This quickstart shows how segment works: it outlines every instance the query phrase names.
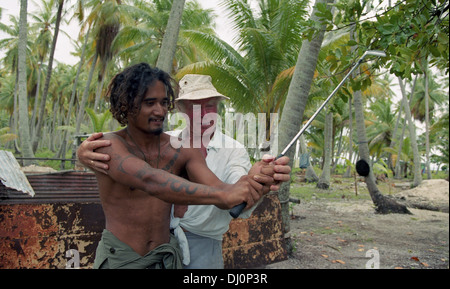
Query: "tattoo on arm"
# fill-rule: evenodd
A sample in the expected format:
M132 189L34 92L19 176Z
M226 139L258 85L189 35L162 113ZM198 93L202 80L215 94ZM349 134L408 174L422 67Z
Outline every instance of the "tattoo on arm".
M168 171L166 175L167 179L166 180L156 184L161 189L169 187L173 192L185 193L189 195L194 195L198 192L199 193L203 193L209 196L215 189L211 188L197 184L191 183L179 177L172 176ZM126 168L131 164L127 164L127 161L132 161L137 157L133 155L129 155L120 159L119 166L118 164L117 170L125 174L141 179L145 176L151 175L155 176L164 177L164 174L154 174L157 172L152 172L153 168L147 163L141 168L132 173ZM172 159L173 164L178 156L178 154ZM166 166L173 166L170 163ZM117 154L115 157L121 158Z

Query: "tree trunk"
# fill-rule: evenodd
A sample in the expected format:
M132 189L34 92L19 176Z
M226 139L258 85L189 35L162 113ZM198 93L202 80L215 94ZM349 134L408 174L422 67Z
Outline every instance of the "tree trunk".
M403 97L403 106L405 110L405 118L408 123L408 129L409 127L411 146L413 151L414 163L414 176L413 187L416 187L420 185L422 181L421 166L421 162L420 155L418 149L415 127L411 113L410 106L408 100L406 96L405 88L403 82L401 78L399 78L399 82Z
M279 147L284 148L293 138L298 132L302 122L304 113L315 71L319 53L322 43L325 29L325 25L323 25L315 38L310 41L304 40L298 57L295 69L289 88L284 107L279 127L281 128L279 140ZM290 229L289 202L289 196L290 182L284 182L281 187L278 196L280 200L282 212L283 229L284 233L288 233ZM322 3L332 4L335 0L317 0L310 19L319 23L319 19L316 15L317 11L317 4ZM291 159L290 164L292 168L294 151L290 150L286 155Z
M185 0L174 0L172 6L172 7L164 36L161 47L160 53L157 62L156 66L162 70L170 74L172 73L173 61L175 55L179 33L183 10L184 8Z
M426 149L426 166L427 178L429 181L432 177L431 175L430 160L430 144L429 129L430 125L429 112L429 91L428 72L429 71L425 70L425 119L425 123Z
M332 155L331 150L332 150L333 128L333 113L327 108L325 124L324 141L324 161L323 170L319 180L316 187L320 189L330 189L330 184L331 174L330 176Z
M349 156L348 160L351 162L352 161L353 153L353 119L352 100L350 96L348 100L349 110L349 145L348 143L349 149ZM343 177L346 178L350 178L352 175L352 166L347 166L346 172L344 173Z
M66 117L63 124L69 126L74 104L77 87L79 78L84 61L87 44L90 32L91 27L89 26L88 30L85 36L85 41L83 46L79 64L78 67L72 90L71 97L69 102L69 106ZM58 152L55 156L57 158L65 158L67 148L68 136L67 138L68 133L68 130L65 130L63 134L62 143ZM75 153L74 151L73 154Z
M36 120L38 108L39 100L40 85L41 81L41 76L43 60L42 59L39 61L38 68L37 81L34 106L33 110L30 125L30 135L33 136L36 125Z
M406 122L403 118L402 125L402 132L399 138L398 152L396 165L395 168L395 179L402 179L401 164L400 165L401 159L402 151L404 135L405 135ZM400 111L400 115L402 112L403 111ZM403 104L402 106L403 109ZM402 102L403 103L403 99Z
M334 158L334 162L331 170L331 174L335 174L335 173L339 159L342 153L343 145L342 147L343 133L344 127L342 123L340 131L340 135L338 145L338 149L336 154ZM334 153L333 154L334 156Z
M306 170L305 177L306 181L309 183L317 182L319 179L319 178L315 172L311 163L310 160L309 160L308 161L309 165ZM311 158L310 157L306 143L303 134L300 138L300 149L302 154L306 154L308 155L308 159Z
M105 62L101 62L102 67L101 70L103 73L100 79L97 84L97 89L95 98L94 107L93 108L95 113L98 113L99 111L100 101L102 93L104 82L105 78L107 77L107 73L106 70L108 62L106 60Z
M28 109L27 86L26 50L27 38L27 0L21 0L20 12L19 33L18 56L18 78L19 90L18 95L19 117L19 133L21 145L22 156L26 158L33 158L34 154L32 148L28 124L29 126ZM24 160L23 164L26 166L31 164L32 160Z
M389 146L390 150L391 149L395 148L397 135L398 133L398 129L401 118L403 107L403 103L401 100L400 104L400 108L398 113L396 122L393 134L392 135L392 140ZM394 167L393 164L392 158L392 154L391 151L388 155L388 164L387 162L388 167L393 173L394 177L396 176L396 172ZM397 158L397 163L400 159L400 155L398 155Z
M18 83L19 76L18 67L16 67L15 87L14 88L14 105L11 124L10 127L13 127L12 128L11 132L14 134L19 135L19 129L18 125L19 117L19 112L18 95L18 91L19 81ZM22 153L19 147L18 138L14 139L14 144L15 154L22 154Z
M79 134L80 132L81 122L82 122L85 110L85 107L89 93L89 89L91 81L92 81L93 75L97 61L98 57L98 53L96 52L93 59L88 79L81 101L79 105L78 114L77 112L76 127L75 134Z
M59 30L60 24L62 17L62 15L64 0L59 0L59 4L55 26L55 31L53 39L51 51L49 57L49 61L47 70L46 81L44 86L44 90L42 96L39 113L38 122L35 132L33 136L33 151L36 151L37 149L44 120L45 108L46 104L46 100L48 93L51 78L53 61L54 57Z
M372 166L370 165L371 169L369 175L365 179L371 198L375 205L377 213L387 214L390 213L410 213L406 206L399 204L392 199L386 197L378 190L373 173ZM355 119L359 149L360 157L368 163L371 164L370 159L369 149L366 132L364 114L364 110L361 91L354 91L353 97L354 101Z
M402 124L402 133L399 137L398 154L397 160L395 168L395 179L402 179L403 177L401 163L400 165L402 151L403 141L405 133L406 123L405 117L404 119L403 117ZM409 104L411 103L414 93L417 81L417 74L413 82L412 88L410 94ZM399 114L400 116L403 111L404 107L403 106L403 94L404 92L406 96L406 91L401 91L402 95L401 105L401 109Z

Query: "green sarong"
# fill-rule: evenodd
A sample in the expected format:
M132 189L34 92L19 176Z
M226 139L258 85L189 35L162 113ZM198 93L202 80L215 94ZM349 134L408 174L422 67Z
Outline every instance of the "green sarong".
M175 237L171 233L169 243L163 244L152 250L144 256L139 255L130 247L115 237L112 233L105 229L102 234L102 237L97 248L94 264L94 269L182 269L182 255L181 250Z

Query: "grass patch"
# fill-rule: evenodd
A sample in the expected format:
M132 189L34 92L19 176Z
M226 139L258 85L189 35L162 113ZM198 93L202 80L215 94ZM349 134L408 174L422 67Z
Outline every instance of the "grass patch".
M46 167L50 167L58 171L61 170L61 161L57 160L39 160L36 165L39 166ZM35 155L36 158L54 158L56 154L48 149L38 149L38 150ZM65 164L65 169L68 170L75 168L71 161L66 161ZM68 150L65 157L67 159L71 159L72 157L72 151Z
M356 195L354 187L354 181L351 179L344 179L339 177L337 178L333 178L330 185L330 189L326 190L318 189L315 183L304 183L292 182L290 190L290 195L295 198L298 198L305 201L309 201L313 200L324 199L330 201L355 200L370 200L370 196L367 189L363 186L358 185L358 194Z
M310 183L300 182L301 177L295 173L291 177L291 184L290 193L291 197L299 199L303 201L320 200L336 201L349 200L372 200L363 179L358 177L357 194L355 190L355 178L343 178L342 176L338 175L333 176L330 183L330 187L328 190L324 190L316 188L316 183ZM378 181L377 186L380 192L384 195L390 195L403 190L401 188L397 188L393 185L398 182L402 183L410 181L406 179L400 180L387 179L384 181Z

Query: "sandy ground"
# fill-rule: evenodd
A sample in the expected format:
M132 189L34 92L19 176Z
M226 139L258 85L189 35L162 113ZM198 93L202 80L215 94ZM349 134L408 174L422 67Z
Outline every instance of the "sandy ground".
M294 206L291 224L291 239L295 248L288 260L266 266L273 269L281 268L298 269L304 268L313 269L359 269L370 268L393 269L410 269L414 268L429 269L449 269L449 183L444 180L427 180L415 189L402 191L392 196L408 206L413 215L396 214L382 215L376 214L371 201L365 200L344 200L340 201L320 200L312 200ZM430 208L441 210L433 212ZM425 207L429 209L416 209Z

